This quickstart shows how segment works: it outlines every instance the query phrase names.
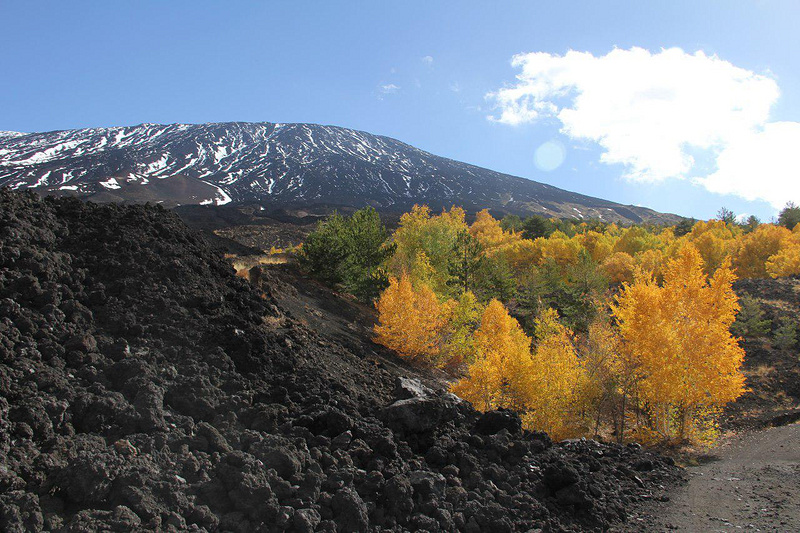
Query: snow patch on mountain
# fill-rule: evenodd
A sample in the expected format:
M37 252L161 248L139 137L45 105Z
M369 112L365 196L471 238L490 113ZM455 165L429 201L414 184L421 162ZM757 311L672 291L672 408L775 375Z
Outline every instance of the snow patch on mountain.
M112 190L121 189L121 187L115 178L112 177L105 181L100 181L100 185L108 189Z

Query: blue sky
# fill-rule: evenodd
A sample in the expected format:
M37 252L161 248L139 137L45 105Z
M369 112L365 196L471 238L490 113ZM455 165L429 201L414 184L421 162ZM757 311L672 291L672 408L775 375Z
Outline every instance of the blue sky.
M394 137L434 153L598 197L701 218L712 217L721 206L769 219L787 199L800 202L800 167L791 148L800 128L800 38L797 34L800 1L543 2L239 2L45 2L0 0L0 130L35 131L143 123L239 121L306 122L340 125ZM654 85L642 73L664 78Z

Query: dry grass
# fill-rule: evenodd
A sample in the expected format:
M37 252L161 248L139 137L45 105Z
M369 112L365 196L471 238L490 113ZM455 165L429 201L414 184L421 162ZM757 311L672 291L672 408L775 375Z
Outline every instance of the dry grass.
M290 255L286 253L277 253L273 254L265 254L249 256L237 256L233 254L226 254L225 258L229 260L239 276L241 271L246 271L255 266L264 265L284 264L290 262ZM241 277L247 277L245 274Z
M262 320L265 326L269 329L275 330L281 328L285 326L285 318L269 316L264 316Z
M747 374L754 377L759 377L763 378L773 374L776 370L774 366L764 365L760 365L756 367L747 371Z

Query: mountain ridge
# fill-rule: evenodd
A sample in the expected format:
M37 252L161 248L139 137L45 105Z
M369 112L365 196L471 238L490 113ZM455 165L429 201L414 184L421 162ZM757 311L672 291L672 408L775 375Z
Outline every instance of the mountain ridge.
M355 207L370 205L382 210L403 211L420 202L437 209L459 204L472 211L484 208L522 215L534 213L562 217L595 218L625 222L674 222L681 217L570 192L554 186L442 157L393 138L343 127L305 123L229 122L198 124L152 124L18 134L0 132L0 185L16 189L32 189L48 194L76 194L98 201L151 201L169 204L224 204L232 202L258 202L273 206L308 206L320 204Z

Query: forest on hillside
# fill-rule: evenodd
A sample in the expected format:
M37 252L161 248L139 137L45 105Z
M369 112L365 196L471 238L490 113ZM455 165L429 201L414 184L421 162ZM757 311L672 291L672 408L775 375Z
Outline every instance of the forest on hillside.
M320 224L296 252L301 266L313 276L376 306L378 318L374 339L422 367L443 369L451 378L451 391L485 411L502 407L516 410L529 430L544 430L558 439L582 436L604 436L621 441L710 443L717 437L720 409L746 392L740 337L765 334L765 322L757 303L749 298L739 299L731 287L737 278L771 278L800 275L800 208L789 203L774 223L762 223L753 216L741 223L726 208L710 221L685 220L675 226L635 225L624 227L601 221L548 219L540 216L495 218L485 209L468 225L465 210L455 207L435 215L427 206L417 206L402 216L395 232L388 232L374 209L366 208L347 217L335 214ZM779 349L791 349L796 343L799 324L786 319L774 329L772 343Z

